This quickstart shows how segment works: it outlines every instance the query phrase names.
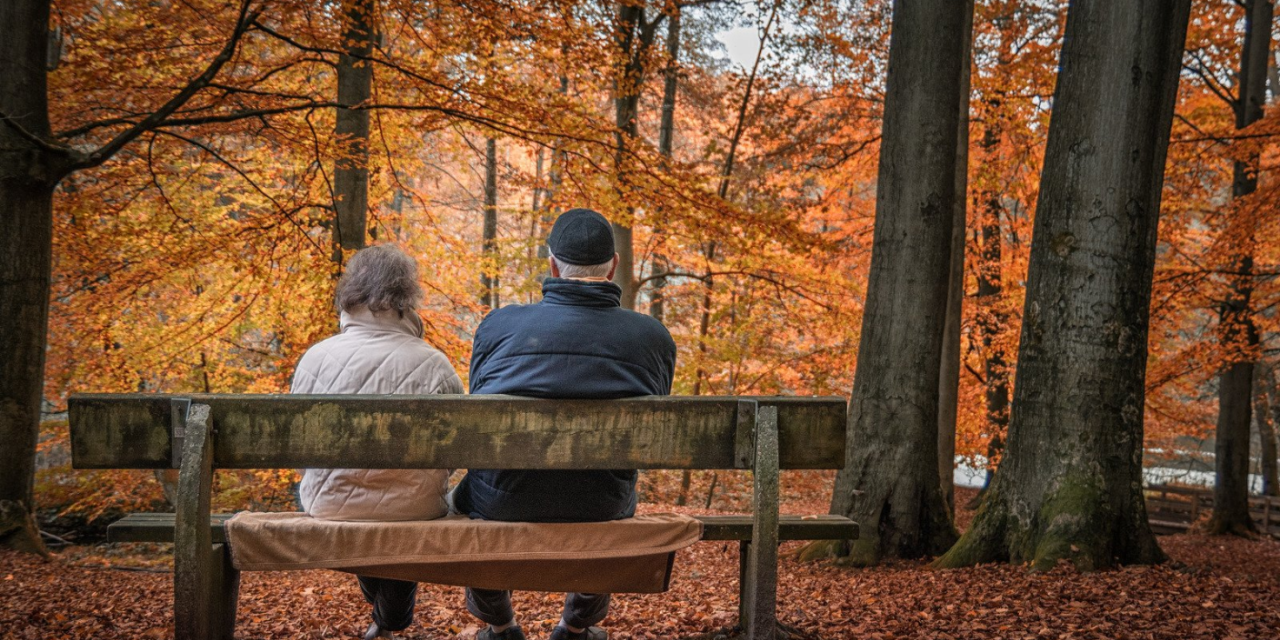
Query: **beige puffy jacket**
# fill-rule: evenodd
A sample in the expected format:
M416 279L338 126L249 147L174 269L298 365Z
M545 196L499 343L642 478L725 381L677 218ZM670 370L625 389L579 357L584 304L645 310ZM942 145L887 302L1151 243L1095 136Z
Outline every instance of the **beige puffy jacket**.
M401 318L397 311L372 312L363 307L341 314L340 333L312 346L299 361L293 377L291 393L303 394L463 394L462 382L444 354L424 342L421 322L414 313ZM315 518L350 521L389 521L434 519L445 515L448 509L444 498L449 472L445 470L379 469L305 469L298 493L303 510Z

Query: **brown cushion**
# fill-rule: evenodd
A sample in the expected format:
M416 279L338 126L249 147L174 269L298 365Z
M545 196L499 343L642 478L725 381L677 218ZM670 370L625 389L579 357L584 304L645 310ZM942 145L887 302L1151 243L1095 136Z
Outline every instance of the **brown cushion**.
M346 522L315 519L303 513L242 513L225 523L234 566L241 571L270 570L332 569L370 576L494 589L604 593L652 593L666 590L673 553L701 539L701 522L681 514L647 514L624 520L593 523L521 523L475 520L460 515L428 521L382 522Z

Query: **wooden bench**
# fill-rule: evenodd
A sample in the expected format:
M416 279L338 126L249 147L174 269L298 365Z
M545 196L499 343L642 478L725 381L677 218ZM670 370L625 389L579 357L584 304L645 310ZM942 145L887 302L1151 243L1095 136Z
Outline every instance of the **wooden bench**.
M180 468L176 514L132 514L109 527L109 541L173 541L175 545L175 630L177 639L232 638L240 574L231 565L221 524L228 516L209 513L213 469L290 468L753 469L752 515L702 516L703 539L740 541L740 623L752 640L773 640L776 627L777 546L780 540L856 539L858 525L841 516L779 517L779 469L838 469L844 464L846 405L842 398L751 397L652 397L605 401L539 400L506 396L380 396L75 394L69 403L74 468Z
M1213 489L1161 484L1145 487L1146 505L1150 524L1155 534L1168 534L1185 533L1191 530L1192 525L1213 509ZM1259 532L1280 539L1280 497L1258 496L1250 495L1247 502L1250 514Z

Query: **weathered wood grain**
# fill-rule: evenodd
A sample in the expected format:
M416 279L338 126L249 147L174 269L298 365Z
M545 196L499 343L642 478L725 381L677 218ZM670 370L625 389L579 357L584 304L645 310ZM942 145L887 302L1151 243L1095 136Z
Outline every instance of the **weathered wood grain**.
M76 394L70 400L73 463L76 468L165 468L171 464L170 399L183 396L211 407L211 419L220 427L213 454L215 468L361 467L366 468L519 468L564 469L654 468L685 469L742 468L750 465L740 457L751 445L739 441L738 398L662 396L603 401L530 399L510 396L384 396ZM840 398L805 398L759 397L758 405L777 407L781 468L841 468L844 459L845 401Z
M776 631L777 552L779 527L778 513L779 493L777 407L759 407L756 421L753 505L754 519L743 593L747 616L745 627L748 640L774 640Z
M176 640L212 640L217 632L213 627L213 614L215 610L214 574L220 567L215 564L209 526L213 452L208 405L193 403L187 413L186 430L175 517L174 550L174 619Z

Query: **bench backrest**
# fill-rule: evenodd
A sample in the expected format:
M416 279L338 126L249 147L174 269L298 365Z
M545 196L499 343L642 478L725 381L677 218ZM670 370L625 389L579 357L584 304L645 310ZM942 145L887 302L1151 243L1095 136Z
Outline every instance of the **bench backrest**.
M214 468L303 468L307 467L593 469L634 468L699 469L750 469L754 466L757 413L760 408L776 407L778 469L838 469L845 458L846 400L838 397L729 397L661 396L611 400L543 400L501 395L442 396L362 395L262 395L74 394L69 403L73 466L77 468L171 468L179 465L186 407L193 403L209 405Z

